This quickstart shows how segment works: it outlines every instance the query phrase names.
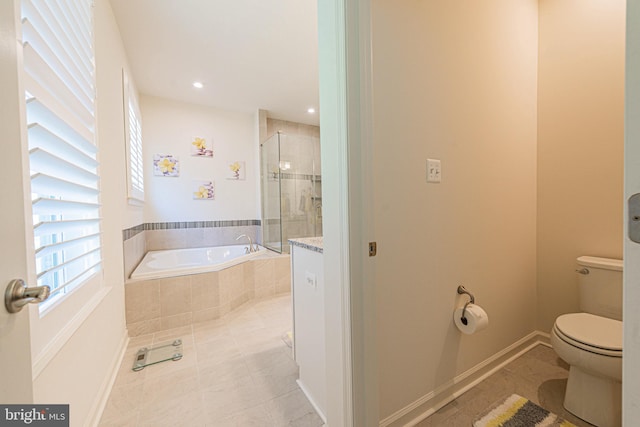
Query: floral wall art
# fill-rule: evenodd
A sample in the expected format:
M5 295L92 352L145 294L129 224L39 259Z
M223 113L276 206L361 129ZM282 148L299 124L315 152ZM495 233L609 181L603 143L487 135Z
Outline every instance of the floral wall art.
M155 154L153 160L153 164L154 176L179 177L179 158L175 156L171 155L159 154Z
M144 172L149 179L145 181L145 211L140 213L145 222L170 222L232 220L246 220L256 218L260 213L258 175L253 173L259 168L258 148L256 142L256 121L255 112L248 113L222 110L210 107L143 95L141 99L141 110L144 117L144 148L146 154ZM179 157L179 176L171 178L163 172L154 177L154 157L156 153L170 155L175 159ZM238 166L246 172L245 180L227 179L235 174L229 167L237 160L246 162ZM240 170L238 179L243 175Z
M200 200L215 200L215 183L212 181L203 181L193 181L193 199Z
M229 165L229 174L227 179L232 180L246 180L246 166L244 161L235 161Z
M208 142L203 138L198 137L194 137L191 143L191 155L197 157L213 157L213 150L210 142Z

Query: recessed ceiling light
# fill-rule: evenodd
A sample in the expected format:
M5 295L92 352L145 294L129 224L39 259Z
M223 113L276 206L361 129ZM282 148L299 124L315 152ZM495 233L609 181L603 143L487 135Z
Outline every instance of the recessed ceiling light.
M311 107L312 108L308 108L307 112L311 114L315 113L316 109L315 111L315 108Z
M200 89L204 87L203 83L202 83L198 81L197 81L193 83L193 86L196 88Z

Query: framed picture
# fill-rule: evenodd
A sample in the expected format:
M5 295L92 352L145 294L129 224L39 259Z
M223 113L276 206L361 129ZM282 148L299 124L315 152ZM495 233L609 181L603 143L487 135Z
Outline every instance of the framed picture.
M242 161L236 161L232 163L228 166L229 173L226 179L233 180L246 180L246 162Z
M179 177L179 158L175 156L171 155L159 154L155 154L153 160L153 168L155 176L174 177Z
M215 200L215 183L212 181L193 181L192 191L193 199L198 200Z
M213 157L212 143L203 138L199 137L194 137L191 143L191 156L200 157Z

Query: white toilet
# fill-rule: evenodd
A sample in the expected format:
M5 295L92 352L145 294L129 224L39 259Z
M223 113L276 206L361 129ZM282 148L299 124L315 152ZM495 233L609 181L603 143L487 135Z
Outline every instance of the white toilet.
M621 427L622 338L622 260L582 256L577 259L579 277L580 313L563 314L557 318L551 333L551 343L558 356L571 366L565 395L564 406L569 412L586 421L599 427Z

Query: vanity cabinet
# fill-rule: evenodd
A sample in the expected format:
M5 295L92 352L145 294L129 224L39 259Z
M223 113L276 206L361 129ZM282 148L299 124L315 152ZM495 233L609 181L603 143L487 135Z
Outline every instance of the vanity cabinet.
M292 285L293 309L294 357L299 367L299 385L321 417L325 420L326 400L326 367L325 344L324 287L323 267L322 238L289 239L291 250Z

